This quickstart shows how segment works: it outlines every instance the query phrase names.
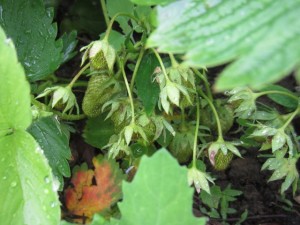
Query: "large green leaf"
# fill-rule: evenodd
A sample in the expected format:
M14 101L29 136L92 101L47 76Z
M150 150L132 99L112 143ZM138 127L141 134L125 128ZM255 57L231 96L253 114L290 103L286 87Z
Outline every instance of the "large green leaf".
M194 217L192 211L192 203L193 189L188 186L187 177L187 169L184 167L180 167L176 160L164 149L159 151L150 158L144 156L140 163L139 169L132 183L123 183L123 201L119 205L122 216L120 222L121 225L154 225L152 224L161 225L169 224L176 225L181 225L185 224L192 225L205 225L205 219Z
M57 177L61 184L61 189L63 186L63 176L70 177L71 174L68 162L67 160L71 158L71 153L69 145L69 132L66 128L64 124L62 124L53 117L43 117L36 121L29 127L28 131L35 139L43 150L45 155L48 160L49 164L52 169L53 174Z
M3 137L0 138L0 177L1 181L0 190L0 218L1 224L40 225L55 225L59 223L60 217L60 207L56 190L53 190L52 184L53 182L51 172L46 160L35 140L25 131L15 131L14 134Z
M152 54L143 57L139 68L137 73L136 82L138 96L142 101L145 108L146 113L148 114L152 113L158 100L160 91L158 84L154 80L154 76L152 76L154 72L156 67L160 65L156 57Z
M147 43L148 47L158 47L161 52L167 52L184 54L185 63L191 66L203 67L204 66L215 66L234 61L222 73L215 86L217 90L222 90L232 88L239 86L248 85L254 88L260 88L265 84L277 81L289 73L300 61L300 37L299 33L300 21L298 18L300 13L300 1L286 1L283 6L281 0L242 0L228 1L222 0L218 1L188 0L180 0L163 7L158 7L158 27L155 32L151 35Z
M37 224L53 225L58 224L60 217L60 213L58 197L55 190L53 190L53 180L51 170L39 146L32 137L24 130L31 124L30 95L29 85L26 81L24 71L17 60L17 55L11 40L7 39L1 27L0 28L0 58L1 62L0 71L0 129L1 133L0 138L0 177L1 181L0 190L0 218L1 224L22 224L39 225Z
M177 0L130 0L134 3L141 5L149 5L162 4L166 4Z
M28 84L24 75L24 71L20 63L18 62L17 57L13 43L11 39L7 39L3 31L0 26L0 29L0 95L0 137L9 133L13 131L11 130L26 129L30 125L31 121L30 98L30 88Z
M14 1L8 0L0 0L0 24L3 28L8 36L13 39L18 53L18 57L25 69L27 77L30 81L34 81L42 79L56 70L62 61L62 40L56 40L57 32L57 28L55 24L52 24L53 15L53 11L50 10L46 11L44 7L44 2L41 0L31 0L33 1L21 0Z

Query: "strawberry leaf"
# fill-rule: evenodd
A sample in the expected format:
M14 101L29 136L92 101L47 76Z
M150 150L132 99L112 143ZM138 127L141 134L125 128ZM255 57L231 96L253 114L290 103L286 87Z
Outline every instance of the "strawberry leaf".
M130 0L134 3L141 5L149 5L162 4L166 4L174 1L176 0Z
M154 154L151 158L144 156L141 160L139 168L132 183L123 183L123 189L124 200L119 205L122 216L120 221L120 225L140 225L167 224L180 225L184 224L195 225L205 225L205 219L194 217L192 213L192 203L193 189L189 187L187 177L187 169L184 167L180 167L176 160L164 149Z
M136 80L137 92L138 96L141 100L145 108L145 110L148 115L152 113L153 112L158 100L160 90L158 84L153 80L154 78L153 74L155 70L155 68L159 66L159 62L153 54L149 54L149 55L144 56L139 67L137 74Z
M71 175L69 166L68 161L71 157L71 151L69 145L69 132L66 126L58 121L53 117L43 117L36 121L28 128L28 132L34 137L39 144L41 148L42 148L52 170L54 176L57 177L61 184L60 188L64 187L63 186L63 176L68 177Z
M24 68L28 79L31 81L41 80L56 70L62 61L62 49L63 45L61 39L56 40L57 32L57 25L52 23L53 17L53 10L45 10L44 3L42 0L29 1L25 0L12 1L8 0L2 0L0 4L1 10L0 24L7 34L7 36L13 39L17 49L18 57Z
M221 74L215 85L216 89L220 91L246 85L256 88L261 88L266 84L277 81L290 73L300 61L300 47L299 24L300 5L299 1L287 1L284 7L282 7L281 1L239 0L233 2L224 0L217 1L187 0L180 0L163 7L158 7L158 27L152 34L148 40L147 47L158 47L159 51L164 52L184 54L185 63L190 66L205 67L210 67L232 62Z
M75 215L82 216L86 216L90 218L96 213L100 213L108 209L121 198L121 183L124 177L123 173L119 168L117 163L111 159L100 159L99 157L93 159L93 163L96 169L92 170L89 170L83 166L76 171L75 172L72 177L71 182L73 186L66 189L65 194L65 198L66 206L70 212ZM96 183L94 185L93 183L94 178Z
M23 69L17 60L17 54L11 39L7 39L1 27L0 28L0 58L1 62L0 71L0 129L1 133L0 138L0 176L1 180L0 191L0 218L1 224L27 224L36 225L40 224L47 225L58 224L60 219L60 210L58 198L56 191L53 187L54 183L50 168L40 148L34 139L25 130L30 124L32 120L30 105L30 89Z

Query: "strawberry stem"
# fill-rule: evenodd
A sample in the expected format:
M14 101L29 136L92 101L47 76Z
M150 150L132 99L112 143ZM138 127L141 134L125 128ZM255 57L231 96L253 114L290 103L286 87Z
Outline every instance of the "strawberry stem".
M139 20L135 17L130 14L124 13L118 13L114 15L110 21L110 22L107 28L105 35L103 39L104 40L108 41L109 36L112 29L112 26L115 21L117 17L121 16L128 17L134 20L140 25L141 25ZM145 30L145 27L141 26L144 30Z
M166 81L170 81L171 82L168 76L164 65L160 56L156 50L152 48L151 50L152 50L156 57L159 63L163 73L166 80Z
M77 73L69 84L68 86L72 89L72 88L74 84L79 78L83 73L90 65L90 63L87 64Z
M296 96L292 94L287 92L274 90L269 90L271 91L266 91L260 92L255 94L255 98L258 98L264 95L274 94L278 94L287 96L296 100L299 101L299 97Z
M210 85L205 74L200 73L198 70L193 68L194 69L192 69L195 74L204 82L205 90L206 88L206 93L208 97L211 101L213 101L213 97L211 92Z
M223 141L224 141L222 131L222 127L220 121L220 119L217 112L215 107L212 101L204 94L202 90L199 90L200 95L206 100L213 112L214 116L216 120L218 132L218 140Z
M287 126L288 126L298 113L300 110L300 106L297 107L297 108L291 115L287 120L284 125L280 128L279 129L285 130Z
M171 60L172 67L175 67L175 69L178 65L178 63L173 54L169 54L169 56Z
M196 158L197 148L198 134L199 130L200 114L200 109L198 96L196 96L196 110L197 108L196 115L196 125L194 138L193 153L193 160L192 164L195 169L196 167Z
M140 52L135 66L132 77L130 86L130 90L132 91L134 86L134 82L139 68L141 61L144 55L145 50L142 46L142 48Z
M105 0L100 0L100 3L102 10L106 25L108 27L110 22L109 17L107 12L107 8L106 5Z
M134 124L135 124L135 115L134 106L132 94L126 75L124 68L124 63L120 59L121 69L123 76L126 87L128 94L130 102L131 107L132 117L131 123Z
M31 103L35 106L41 110L45 111L52 112L61 118L61 119L66 120L72 121L81 120L86 118L86 115L84 114L68 114L62 113L58 111L51 109L52 108L48 106L43 103L42 103L34 98L34 96L31 96Z

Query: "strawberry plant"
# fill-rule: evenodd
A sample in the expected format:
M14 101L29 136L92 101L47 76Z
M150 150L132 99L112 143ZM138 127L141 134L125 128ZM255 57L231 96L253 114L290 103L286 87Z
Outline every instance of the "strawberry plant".
M299 194L299 176L297 164L300 155L299 132L296 125L300 114L299 95L299 33L299 21L300 5L298 1L288 1L283 8L280 1L239 0L235 1L167 0L135 0L65 1L20 0L16 1L0 0L0 94L0 162L0 201L0 221L4 224L66 224L120 224L124 225L157 224L204 224L212 222L227 224L232 220L241 225L253 216L251 209L236 205L240 198L247 197L247 190L237 190L235 180L223 182L222 177L242 171L247 164L236 166L255 152L255 161L264 177L267 186L275 182L277 192L273 190L272 195L288 202ZM222 70L219 76L216 70Z

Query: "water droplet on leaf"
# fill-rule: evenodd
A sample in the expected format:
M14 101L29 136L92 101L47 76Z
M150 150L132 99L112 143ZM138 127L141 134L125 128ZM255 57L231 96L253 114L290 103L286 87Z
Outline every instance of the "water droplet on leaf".
M45 183L48 183L46 184L50 183L50 179L47 175L44 179Z
M17 186L17 182L13 181L15 182L12 182L10 186L12 187L16 187Z

